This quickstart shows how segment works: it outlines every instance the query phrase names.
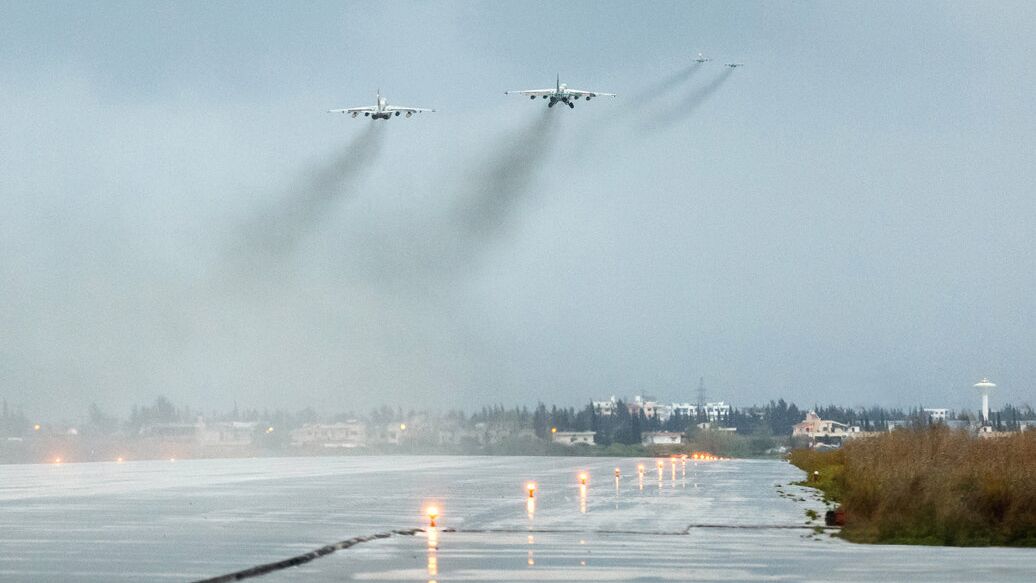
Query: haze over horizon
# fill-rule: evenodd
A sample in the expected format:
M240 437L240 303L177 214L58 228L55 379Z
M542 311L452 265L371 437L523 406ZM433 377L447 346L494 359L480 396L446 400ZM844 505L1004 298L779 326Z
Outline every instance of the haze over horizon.
M31 415L80 415L92 401L119 414L158 395L204 410L234 406L367 410L380 404L444 408L543 402L574 405L610 396L648 393L667 400L691 400L703 375L711 397L742 406L782 397L800 404L977 407L973 382L986 375L999 384L992 405L1034 403L1036 331L1036 166L1035 38L1036 6L1030 3L794 3L659 2L646 7L576 1L563 3L253 4L4 3L0 24L0 397ZM619 94L554 110L503 91L552 86L557 72L569 86ZM327 109L371 105L378 88L391 104L435 108L437 112L379 122L326 113ZM693 67L699 50L715 60Z

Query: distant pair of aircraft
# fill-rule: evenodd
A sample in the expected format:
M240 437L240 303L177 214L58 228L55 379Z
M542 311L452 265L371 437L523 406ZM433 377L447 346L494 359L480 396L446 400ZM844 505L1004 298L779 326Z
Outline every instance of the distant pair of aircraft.
M548 100L548 107L552 107L558 103L562 103L574 109L574 102L581 98L588 101L595 97L606 96L614 98L615 94L573 89L560 82L560 76L557 77L555 88L504 92L507 94L519 94L529 96L530 100L539 97ZM434 109L411 107L405 107L389 105L379 90L376 97L376 104L372 106L328 110L332 113L350 114L354 118L362 114L375 120L381 119L385 120L403 115L408 118L417 113L428 112L434 112Z
M703 55L703 53L699 52L697 57L694 61L700 64L711 61L712 59ZM725 66L733 69L739 67L743 66L743 63L726 63Z
M514 91L508 91L504 94L517 94L527 96L533 101L538 97L548 101L548 107L553 107L560 102L574 109L576 100L583 99L589 101L595 97L616 97L615 93L610 93L573 89L560 82L560 75L557 76L555 88ZM362 113L364 117L369 117L374 120L382 119L386 120L403 115L408 118L417 113L428 112L434 112L434 109L395 106L389 105L378 89L375 106L371 106L328 110L332 113L350 114L354 119ZM695 61L700 64L712 60L700 53ZM740 63L729 63L725 65L731 69L744 65Z

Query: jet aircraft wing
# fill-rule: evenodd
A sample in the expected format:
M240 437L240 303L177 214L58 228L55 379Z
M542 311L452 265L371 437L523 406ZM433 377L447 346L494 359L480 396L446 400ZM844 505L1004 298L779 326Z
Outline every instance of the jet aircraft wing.
M505 94L516 94L532 96L542 96L551 95L556 92L556 88L550 88L548 89L525 90L515 91L506 91Z
M613 93L598 92L573 89L566 89L567 93L579 96L587 96L591 97L606 96L614 97L617 95Z
M389 112L417 113L424 112L435 112L435 109L419 108L406 107L394 106L385 106L384 111Z
M329 113L353 113L372 112L376 112L377 108L373 106L368 106L366 107L360 107L352 108L338 109L328 110Z

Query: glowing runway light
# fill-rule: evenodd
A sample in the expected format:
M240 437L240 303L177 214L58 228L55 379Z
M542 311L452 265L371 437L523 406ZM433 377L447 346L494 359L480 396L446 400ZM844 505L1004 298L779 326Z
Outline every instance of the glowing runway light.
M54 464L61 464L63 460L62 459L61 457L55 457L53 461Z
M526 488L528 492L528 498L535 498L535 493L537 486L535 482L530 482L526 483Z
M432 529L437 527L437 519L439 516L439 509L435 506L430 506L426 508L426 514L429 520L429 525Z
M116 463L120 463L120 464L124 462L124 458L123 457L119 457L116 459Z
M587 485L588 476L585 472L581 472L579 476L580 485L585 486Z

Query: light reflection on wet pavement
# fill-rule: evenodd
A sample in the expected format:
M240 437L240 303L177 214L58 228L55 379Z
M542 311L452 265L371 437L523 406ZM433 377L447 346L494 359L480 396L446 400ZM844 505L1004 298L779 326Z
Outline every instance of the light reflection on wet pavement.
M399 457L295 458L33 466L0 466L0 581L190 579L219 575L293 556L353 536L428 525L421 509L433 502L440 508L439 529L414 536L399 535L357 545L300 566L267 575L256 581L663 581L753 581L770 580L911 581L1029 580L1036 551L1024 549L960 549L851 545L808 528L805 509L825 510L810 491L787 485L802 473L779 461L723 461L663 467L661 472L638 473L638 463L654 470L655 460L627 458ZM528 498L527 482L536 481L535 499ZM586 486L580 485L579 472L588 473Z

